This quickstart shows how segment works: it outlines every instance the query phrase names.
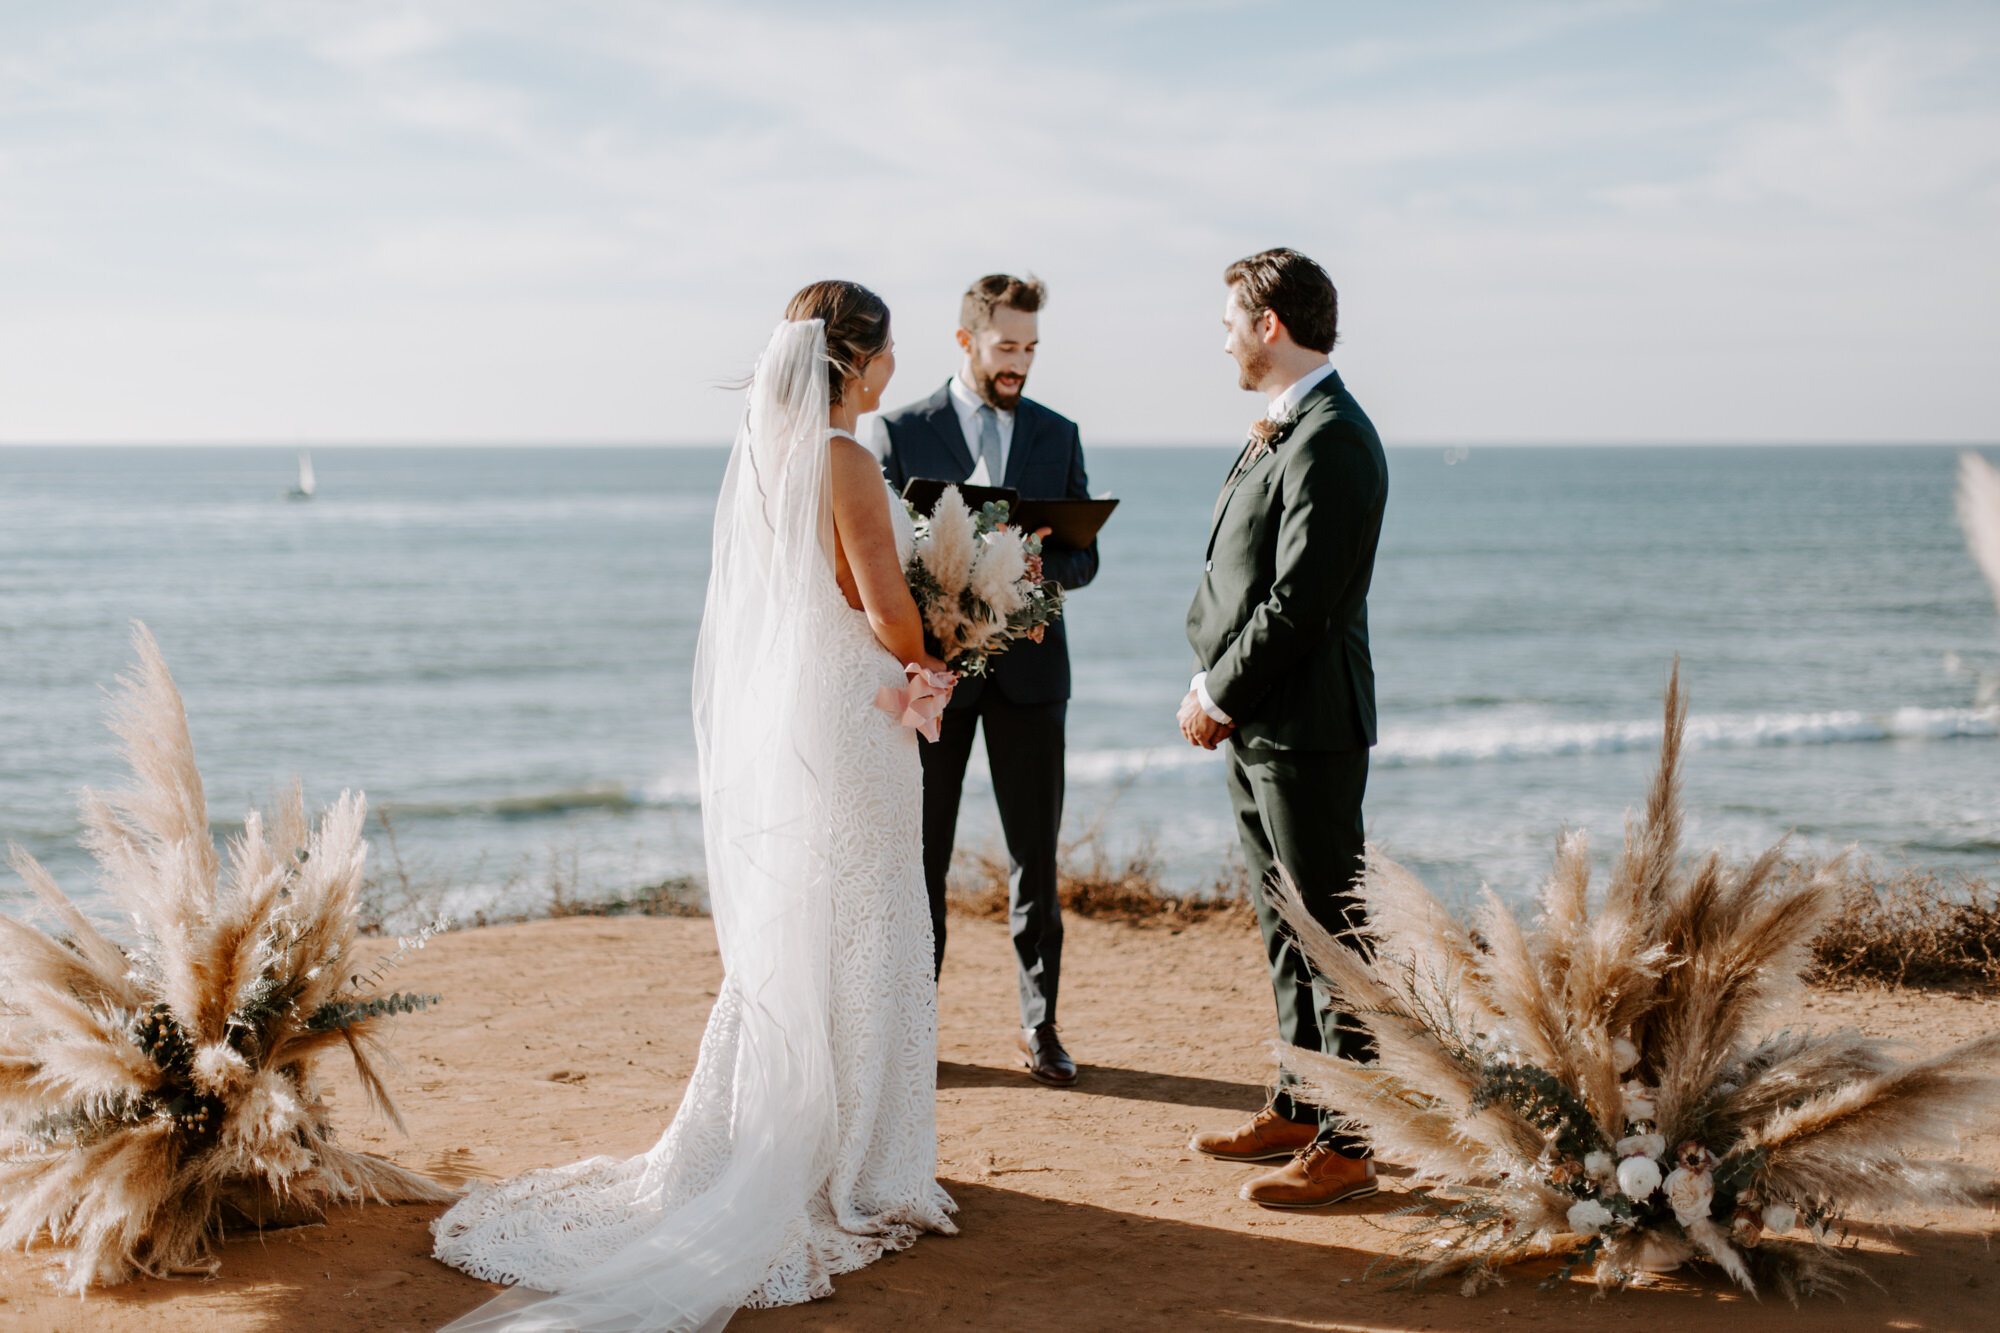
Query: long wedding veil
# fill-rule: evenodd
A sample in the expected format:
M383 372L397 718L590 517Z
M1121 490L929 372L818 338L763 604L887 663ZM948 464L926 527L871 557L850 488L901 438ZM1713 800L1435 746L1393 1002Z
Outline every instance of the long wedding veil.
M708 594L694 664L693 701L709 892L725 976L703 1043L702 1060L731 1060L734 1085L725 1143L687 1143L670 1130L652 1157L676 1150L715 1154L718 1168L704 1189L661 1212L657 1226L547 1297L517 1289L450 1326L452 1330L717 1331L760 1282L830 1167L836 1109L829 1041L830 831L817 780L838 738L815 657L837 589L833 577L827 434L828 378L823 323L781 322L758 361L717 503Z

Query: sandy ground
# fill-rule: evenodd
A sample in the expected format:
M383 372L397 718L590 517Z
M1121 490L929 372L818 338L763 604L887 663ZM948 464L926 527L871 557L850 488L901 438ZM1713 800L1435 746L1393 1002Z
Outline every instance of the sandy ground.
M1013 959L1001 924L955 919L941 1001L939 1174L961 1205L961 1236L933 1237L838 1282L835 1296L803 1307L739 1313L730 1329L750 1333L796 1329L1627 1329L2000 1330L2000 1250L1989 1246L1990 1217L1908 1216L1897 1231L1864 1219L1853 1232L1872 1285L1795 1309L1776 1298L1758 1303L1699 1271L1601 1300L1582 1282L1543 1293L1531 1273L1478 1297L1393 1290L1363 1274L1393 1243L1399 1181L1364 1205L1311 1214L1276 1214L1239 1202L1234 1192L1251 1169L1199 1160L1184 1148L1190 1130L1230 1123L1262 1103L1270 1003L1252 927L1218 922L1183 930L1071 921L1063 1003L1064 1037L1084 1069L1073 1091L1035 1086L1013 1064ZM581 918L467 931L436 939L398 974L398 988L441 991L444 1007L400 1022L403 1071L391 1080L410 1125L408 1139L369 1119L351 1080L335 1096L349 1139L445 1177L496 1174L596 1153L631 1154L649 1147L674 1109L720 972L705 920ZM217 1279L145 1280L78 1299L48 1292L36 1256L0 1255L0 1328L98 1333L432 1330L496 1291L428 1258L430 1207L341 1208L320 1225L230 1239ZM1850 1024L1936 1048L2000 1023L2000 1002L1955 997L1868 993L1814 996L1806 1017L1816 1025ZM1976 1159L2000 1166L2000 1134L1967 1144Z

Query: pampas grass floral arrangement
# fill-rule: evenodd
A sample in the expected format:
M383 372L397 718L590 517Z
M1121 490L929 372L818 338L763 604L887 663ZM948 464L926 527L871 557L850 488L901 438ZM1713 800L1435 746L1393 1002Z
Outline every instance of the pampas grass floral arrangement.
M1667 690L1661 757L1643 814L1632 819L1602 897L1593 894L1587 842L1581 833L1564 836L1533 923L1525 923L1489 889L1472 921L1457 918L1413 875L1372 851L1359 891L1368 919L1355 948L1312 920L1289 881L1275 885L1276 902L1312 967L1377 1039L1379 1062L1365 1066L1290 1047L1279 1058L1306 1083L1294 1095L1338 1110L1387 1157L1414 1169L1417 1196L1393 1274L1413 1284L1451 1275L1469 1295L1516 1261L1560 1255L1559 1278L1589 1264L1602 1288L1694 1259L1710 1262L1747 1291L1770 1286L1790 1297L1836 1285L1854 1267L1835 1246L1841 1220L1866 1209L1991 1205L2000 1182L1986 1169L1935 1157L2000 1106L2000 1033L1912 1062L1891 1043L1848 1030L1819 1034L1774 1026L1799 993L1813 938L1843 901L1838 864L1810 877L1782 877L1781 845L1734 869L1716 853L1684 861L1679 769L1686 709L1676 669Z
M967 675L984 675L990 660L1020 638L1038 642L1062 612L1062 593L1056 582L1043 579L1040 538L1009 526L1009 506L1004 502L987 502L976 512L969 509L956 486L946 486L928 517L911 508L914 522L913 553L905 569L906 578L929 633L950 670Z
M364 799L346 793L311 826L297 784L267 817L253 810L229 845L226 875L213 837L181 699L149 631L137 625L137 670L121 679L110 720L135 779L126 791L83 794L84 843L102 867L102 885L135 929L129 944L98 930L27 853L13 847L11 861L55 926L53 935L0 915L0 1243L23 1246L46 1240L59 1248L70 1291L147 1275L215 1271L215 1245L227 1217L297 1219L338 1201L446 1201L452 1192L383 1159L339 1147L315 1067L321 1057L344 1048L371 1103L402 1127L369 1052L389 1016L425 1006L437 997L379 993L382 966L358 976L354 947L363 861Z

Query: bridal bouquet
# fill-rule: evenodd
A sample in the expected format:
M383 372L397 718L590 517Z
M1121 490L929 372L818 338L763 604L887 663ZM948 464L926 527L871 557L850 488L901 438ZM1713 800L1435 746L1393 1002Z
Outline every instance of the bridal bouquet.
M364 853L362 800L345 795L312 827L296 785L267 821L254 810L230 845L226 879L212 837L181 700L151 636L139 626L137 675L125 678L113 721L137 780L126 792L84 794L85 841L103 867L103 883L137 932L129 944L109 937L80 912L33 859L16 847L12 862L58 928L49 934L0 914L0 1244L20 1246L44 1237L64 1249L70 1288L214 1268L213 1246L227 1217L260 1222L314 1215L329 1202L447 1201L452 1192L383 1159L338 1146L315 1068L321 1058L343 1048L351 1055L365 1095L400 1126L387 1090L366 1053L391 1015L425 1007L437 997L381 993L376 984L390 961L355 976L356 911Z
M1589 848L1582 834L1565 836L1531 927L1489 891L1474 922L1461 922L1411 874L1372 853L1359 890L1368 916L1359 952L1312 920L1289 881L1276 886L1279 907L1311 964L1378 1040L1379 1063L1365 1066L1294 1048L1280 1056L1308 1085L1293 1095L1342 1110L1350 1126L1419 1177L1399 1273L1412 1282L1455 1273L1469 1294L1517 1259L1563 1256L1559 1278L1590 1262L1600 1287L1705 1258L1749 1291L1766 1281L1790 1296L1828 1286L1851 1266L1828 1244L1843 1216L1863 1207L1978 1205L2000 1184L1990 1171L1925 1156L1993 1114L2000 1033L1906 1064L1887 1042L1848 1029L1825 1035L1770 1027L1770 1018L1796 996L1811 939L1839 905L1838 873L1784 877L1778 847L1741 870L1726 869L1717 854L1682 863L1678 763L1686 713L1676 674L1667 694L1662 756L1643 817L1633 820L1601 901L1591 905Z
M915 528L914 550L904 572L928 631L951 670L962 675L983 675L990 660L1020 638L1040 642L1047 628L1061 615L1062 595L1057 584L1042 577L1040 539L1008 525L1008 505L990 501L976 513L969 510L955 486L945 488L929 517L912 512Z

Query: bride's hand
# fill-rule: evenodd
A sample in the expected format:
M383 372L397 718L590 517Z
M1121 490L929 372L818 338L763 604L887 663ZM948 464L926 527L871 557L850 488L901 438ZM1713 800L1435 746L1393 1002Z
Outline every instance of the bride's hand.
M927 653L920 653L915 660L917 665L932 673L951 675L947 666L943 661ZM953 676L954 684L957 679Z

